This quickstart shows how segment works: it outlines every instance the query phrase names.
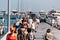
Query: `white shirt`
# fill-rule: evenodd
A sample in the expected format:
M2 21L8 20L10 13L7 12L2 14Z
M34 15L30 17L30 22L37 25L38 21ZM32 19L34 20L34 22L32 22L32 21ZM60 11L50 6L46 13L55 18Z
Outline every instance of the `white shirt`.
M19 24L19 22L16 22L17 27Z
M35 21L39 23L41 21L39 19L35 19L37 20Z
M31 19L29 19L28 23L29 21L29 24L32 24L33 20Z
M52 22L54 25L55 20L53 18Z
M32 23L32 29L35 29L35 23Z
M3 17L2 21L4 24L5 19Z

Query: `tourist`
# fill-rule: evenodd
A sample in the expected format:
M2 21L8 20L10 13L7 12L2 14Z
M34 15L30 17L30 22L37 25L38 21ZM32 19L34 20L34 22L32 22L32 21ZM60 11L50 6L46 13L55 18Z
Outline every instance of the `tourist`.
M18 40L24 40L24 34L25 28L22 28L18 30L18 36L17 34Z
M54 37L52 31L51 33L51 29L47 29L45 36L45 40L54 40Z
M36 19L36 26L38 27L40 23L40 20L38 19Z
M11 27L10 29L10 33L7 35L6 40L17 40L17 36L16 29L15 27ZM14 24L14 26L15 26L15 25Z
M27 21L25 20L22 21L22 25L21 29L18 30L18 40L27 40L28 39L27 34L28 34L27 27L28 29Z

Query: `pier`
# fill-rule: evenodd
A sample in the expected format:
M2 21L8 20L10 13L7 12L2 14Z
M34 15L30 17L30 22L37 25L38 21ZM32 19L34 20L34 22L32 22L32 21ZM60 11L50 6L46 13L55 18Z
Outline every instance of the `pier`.
M50 28L52 30L52 34L53 33L55 38L53 39L56 40L60 40L59 36L60 37L59 33L60 35L60 30L59 30L55 28L52 29L52 28L49 24L45 23L41 22L43 23L40 23L39 28L38 26L37 31L35 35L36 36L36 40L43 40L44 34L45 34L47 29ZM9 32L1 39L2 40L6 40L6 36Z

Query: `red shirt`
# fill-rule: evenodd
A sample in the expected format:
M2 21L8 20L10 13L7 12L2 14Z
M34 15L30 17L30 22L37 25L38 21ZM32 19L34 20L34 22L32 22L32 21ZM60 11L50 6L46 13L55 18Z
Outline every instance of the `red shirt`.
M7 40L16 40L16 36L8 35Z

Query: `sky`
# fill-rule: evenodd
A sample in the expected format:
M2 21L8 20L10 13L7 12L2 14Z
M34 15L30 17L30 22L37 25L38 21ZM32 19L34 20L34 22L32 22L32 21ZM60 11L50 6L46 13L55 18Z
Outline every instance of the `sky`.
M60 9L60 0L19 0L19 9L23 11L26 11L31 10L35 12L39 12L41 10L47 11L46 12L51 10L52 8L56 10ZM10 0L10 10L18 10L18 0ZM7 0L0 0L0 11L5 10L7 10L7 3L8 5Z

